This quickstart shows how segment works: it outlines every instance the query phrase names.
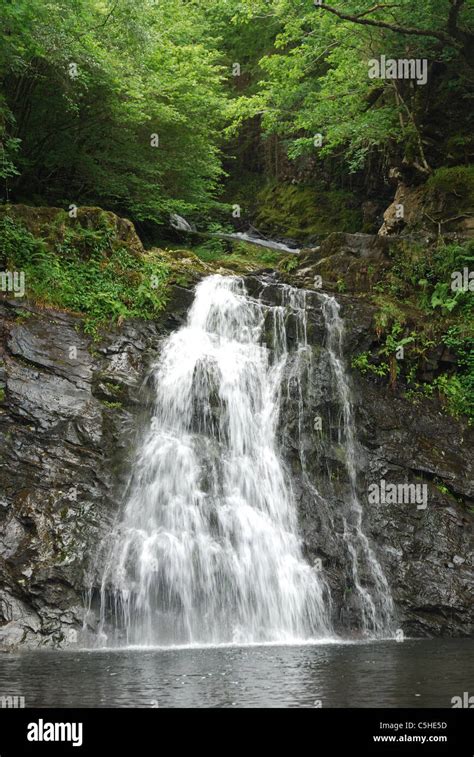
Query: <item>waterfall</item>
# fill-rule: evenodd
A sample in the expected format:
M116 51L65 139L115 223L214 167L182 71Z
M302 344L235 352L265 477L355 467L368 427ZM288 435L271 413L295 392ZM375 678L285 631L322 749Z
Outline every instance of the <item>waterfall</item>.
M343 345L344 325L339 313L340 307L335 298L321 293L322 309L327 338L327 350L341 409L341 421L339 425L341 440L345 448L345 462L350 485L350 496L347 515L343 516L343 538L346 544L350 560L352 581L357 593L361 612L361 623L363 631L378 635L389 632L394 609L389 585L379 562L362 527L363 510L357 492L357 480L356 461L358 457L350 388L343 358ZM368 576L372 589L371 591L364 587L361 578L362 566Z
M331 592L323 569L310 565L304 556L298 524L293 478L279 443L280 415L286 398L296 402L297 443L302 485L331 532L335 532L334 503L323 496L308 464L305 426L308 410L304 387L315 371L321 370L307 336L308 292L278 284L278 305L264 304L265 284L260 300L248 295L242 278L213 275L200 282L186 324L168 337L151 372L154 399L153 414L137 450L120 520L107 539L101 584L100 631L105 644L127 643L140 645L293 642L333 637ZM347 576L357 595L359 629L371 636L387 635L394 609L387 580L363 529L363 511L357 495L357 446L350 389L343 358L343 324L336 299L314 292L311 300L322 314L326 336L321 358L329 367L339 412L338 427L350 493L339 519Z
M296 509L289 478L278 449L277 428L283 376L299 358L288 349L285 328L287 306L271 308L248 296L241 278L214 276L200 282L186 325L168 338L153 372L155 399L152 422L138 451L123 518L110 537L111 544L102 579L102 631L106 626L106 612L112 610L116 625L123 630L128 644L202 643L291 641L330 636L327 589L321 574L304 560L298 531ZM273 336L272 350L263 341L269 327ZM299 328L305 328L304 309L298 315Z

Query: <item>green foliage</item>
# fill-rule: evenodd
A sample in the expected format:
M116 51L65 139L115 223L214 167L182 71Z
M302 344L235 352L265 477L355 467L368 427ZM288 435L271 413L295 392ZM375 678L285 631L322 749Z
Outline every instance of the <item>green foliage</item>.
M391 266L386 278L386 283L385 290L396 296L403 296L417 288L421 280L427 275L430 269L427 264L427 251L426 246L420 243L402 239L392 243L390 248Z
M3 82L0 94L0 136L6 155L2 169L14 198L27 196L40 204L98 204L140 220L163 221L171 211L191 214L212 207L221 172L219 146L227 98L216 44L201 5L177 0L156 3L150 0L85 0L69 4L56 0L17 0L0 5L0 70Z
M403 329L401 323L394 323L391 328L391 332L386 335L385 343L381 349L380 354L389 356L395 354L400 348L404 348L405 346L415 341L413 336L402 337Z
M394 321L391 326L391 330L385 334L385 341L374 354L367 352L363 352L356 356L352 361L352 367L358 370L364 375L368 373L380 378L389 374L391 384L394 384L399 373L399 364L397 359L397 354L401 348L413 343L415 340L415 335L403 336L404 330L400 322ZM388 363L382 360L384 357L388 359ZM384 318L384 323L387 324L389 320ZM382 311L385 315L388 311Z
M370 373L375 376L381 378L385 376L389 373L389 365L385 362L374 363L370 352L363 352L353 358L351 364L353 368L359 370L364 375Z
M193 252L202 260L207 263L215 262L221 259L226 255L227 251L226 243L222 239L216 238L211 238L193 248Z
M0 91L0 178L6 180L19 174L15 166L15 161L20 144L20 140L11 135L11 131L14 127L14 117L5 101L3 94Z
M0 239L7 269L25 272L27 294L38 303L85 314L85 331L97 336L99 326L128 317L153 318L161 311L166 301L169 267L155 250L140 255L134 254L123 245L112 241L112 231L107 228L90 230L79 227L66 230L63 241L48 246L44 240L34 236L22 225L17 223L7 216L0 221Z
M454 310L456 306L460 304L460 302L467 299L468 293L463 290L458 290L453 294L450 284L443 282L438 282L435 287L431 296L430 304L433 309L440 307L450 313Z
M452 407L459 413L467 415L473 424L474 420L474 330L472 326L458 326L449 328L442 341L456 354L458 361L458 370L456 374L450 377L451 384L444 390Z
M112 394L116 394L120 393L121 389L120 385L108 382L104 382L106 383L104 385L108 392Z
M400 305L384 296L378 295L373 298L373 299L378 308L378 309L375 315L375 322L376 332L380 335L387 333L388 329L395 323L399 326L405 322L406 317Z
M472 59L466 53L472 40L474 7L464 2L454 25L450 0L430 0L421 7L404 0L393 6L357 0L341 3L341 10L373 23L396 23L422 33L408 35L342 19L307 0L192 0L74 0L17 0L0 5L0 174L5 180L5 199L62 206L97 204L142 222L164 222L171 211L206 220L223 207L216 202L226 172L231 176L224 198L254 215L256 196L267 178L292 180L286 156L294 161L312 190L317 189L316 203L302 192L292 209L283 197L281 209L262 209L262 223L277 223L279 232L295 237L303 232L352 231L361 229L360 197L351 193L347 173L364 171L366 180L399 164L430 176L430 169L448 161L450 166L432 174L429 187L434 194L445 189L468 206L472 198L473 115L469 105L472 100ZM415 86L412 81L369 79L368 61L380 55L429 59L429 86ZM314 144L316 134L322 135L322 146ZM152 147L152 134L160 143Z
M27 310L21 310L17 312L16 318L17 322L21 323L26 321L30 319L33 315L33 313Z
M299 266L299 258L295 255L289 255L282 260L281 260L278 266L280 270L284 272L289 273L294 270Z
M468 292L460 290L453 291L451 287L453 273L457 271L462 272L464 268L470 266L474 260L474 241L454 242L446 243L440 240L437 245L431 246L403 239L392 243L390 249L391 265L382 282L377 285L378 290L392 297L412 298L414 303L428 312L438 308L446 315L456 309L461 314L467 315L473 311L473 301Z
M469 292L459 289L452 291L452 274L457 271L462 272L464 267L469 266L474 259L474 242L471 240L464 243L439 244L432 254L427 258L426 263L425 277L420 280L419 284L423 291L420 304L433 309L440 308L445 312L451 313L455 308L467 315L473 312L473 302Z
M442 493L446 495L450 495L450 492L447 486L441 482L435 484L437 489Z
M455 417L459 417L465 415L470 418L471 424L474 420L474 396L467 391L466 383L456 374L442 374L435 378L433 383L439 394L443 397L450 412Z
M229 241L217 239L211 239L193 249L193 251L197 257L207 263L212 263L217 267L221 267L238 272L242 272L261 269L276 268L281 260L281 253L273 250L250 243L240 242L231 242L232 251L228 252Z
M102 404L109 409L122 409L123 405L119 402L114 402L106 400L101 400Z
M242 96L233 103L234 117L237 123L260 115L265 133L278 138L294 161L320 163L330 156L342 157L349 171L367 170L376 157L416 167L428 176L432 165L440 165L448 159L467 163L474 150L472 113L469 108L472 91L472 60L468 48L473 43L474 5L463 3L458 17L454 20L450 0L429 1L420 6L408 0L401 0L396 5L374 4L369 0L327 4L356 18L358 22L342 19L311 2L295 2L291 0L245 0L244 4L253 18L269 18L275 30L274 45L259 62L263 73L259 89L249 97ZM383 55L389 58L420 58L429 60L429 86L413 86L411 81L368 78L368 62ZM404 34L379 26L377 22L420 31L420 34ZM315 146L314 138L318 133L323 136L322 146ZM442 124L442 129L433 130L433 123Z

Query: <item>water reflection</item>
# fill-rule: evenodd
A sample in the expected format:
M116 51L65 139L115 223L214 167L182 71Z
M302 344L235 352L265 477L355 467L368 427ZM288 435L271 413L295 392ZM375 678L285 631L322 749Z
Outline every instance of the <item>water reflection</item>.
M438 640L408 641L402 643L390 642L289 647L267 646L161 650L134 650L67 652L32 652L3 656L0 674L0 693L25 696L27 706L36 707L259 707L316 707L320 702L323 707L451 707L451 698L468 690L474 679L474 640Z

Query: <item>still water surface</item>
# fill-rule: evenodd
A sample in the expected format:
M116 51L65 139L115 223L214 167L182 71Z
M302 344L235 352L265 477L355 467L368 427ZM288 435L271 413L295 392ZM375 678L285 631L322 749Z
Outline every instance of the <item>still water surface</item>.
M393 641L349 644L325 644L298 646L264 646L164 649L132 649L97 651L54 651L28 652L0 656L0 694L24 695L27 707L302 707L451 707L451 698L466 692L474 693L474 640L407 640L401 644Z

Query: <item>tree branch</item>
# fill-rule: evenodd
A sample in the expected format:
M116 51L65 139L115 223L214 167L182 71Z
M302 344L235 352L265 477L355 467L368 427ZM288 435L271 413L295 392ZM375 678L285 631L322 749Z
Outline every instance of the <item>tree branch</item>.
M360 18L364 16L368 15L377 11L377 10L384 9L398 8L401 6L398 4L378 4L367 10L357 14L357 18Z
M455 37L458 31L458 19L461 9L465 2L465 0L450 0L451 4L451 8L449 12L447 28L451 36Z
M432 37L459 49L463 44L450 34L439 30L431 30L400 26L400 25L379 20L371 19L363 17L363 14L356 15L345 13L324 3L317 3L315 7L323 9L344 20L363 25L386 29L400 34ZM454 12L454 18L456 22L460 7L464 2L464 0L451 0L455 5L460 6L455 9L452 8L450 14ZM376 5L370 12L379 9Z

